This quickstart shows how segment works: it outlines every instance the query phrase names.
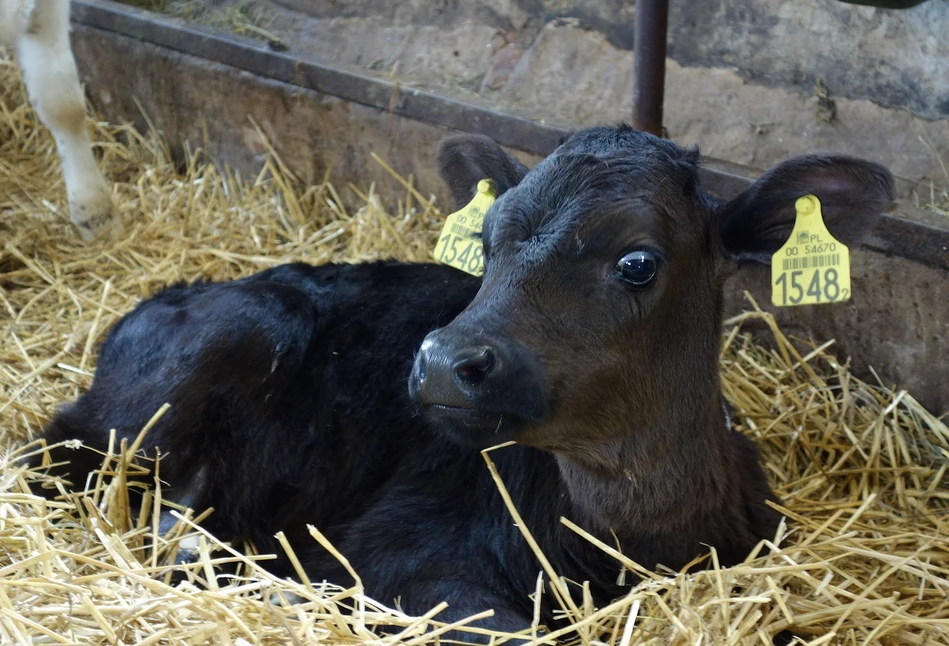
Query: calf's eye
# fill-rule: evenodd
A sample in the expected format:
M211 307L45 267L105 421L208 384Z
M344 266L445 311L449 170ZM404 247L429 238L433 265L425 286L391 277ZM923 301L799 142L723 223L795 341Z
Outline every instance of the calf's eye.
M645 287L653 281L657 273L657 258L655 253L648 250L642 249L630 252L620 259L616 267L615 272L618 277L632 286L639 288Z

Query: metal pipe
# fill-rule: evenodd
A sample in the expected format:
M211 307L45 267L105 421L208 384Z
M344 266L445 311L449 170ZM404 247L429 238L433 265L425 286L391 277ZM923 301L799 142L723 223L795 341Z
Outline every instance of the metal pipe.
M668 0L636 0L634 55L633 124L636 129L648 132L657 136L662 136L662 120L664 95L665 65L667 42Z

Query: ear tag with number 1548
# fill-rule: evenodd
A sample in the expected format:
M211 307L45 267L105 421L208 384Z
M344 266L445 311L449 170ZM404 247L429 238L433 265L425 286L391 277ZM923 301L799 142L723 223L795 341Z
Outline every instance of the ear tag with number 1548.
M496 190L492 180L484 179L478 182L477 192L473 199L462 209L448 216L436 245L433 255L436 260L476 276L484 275L484 266L482 237L483 219L488 209L496 200Z
M807 195L796 200L796 219L790 238L772 257L771 265L772 283L772 303L777 306L788 306L825 303L835 303L849 300L851 296L850 255L849 248L833 237L827 229L822 216L820 200L814 195Z

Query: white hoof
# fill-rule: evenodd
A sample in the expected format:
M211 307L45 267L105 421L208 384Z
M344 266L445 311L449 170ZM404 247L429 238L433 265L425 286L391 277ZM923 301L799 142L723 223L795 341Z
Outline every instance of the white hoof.
M122 233L123 227L112 202L108 189L104 189L70 199L71 222L76 226L83 240L88 241L104 235L114 238Z

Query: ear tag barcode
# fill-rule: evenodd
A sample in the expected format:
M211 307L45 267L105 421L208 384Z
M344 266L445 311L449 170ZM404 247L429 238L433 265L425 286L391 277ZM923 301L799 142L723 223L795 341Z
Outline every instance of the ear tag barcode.
M472 201L460 210L448 216L436 245L433 255L436 260L476 276L484 275L482 232L484 216L491 205L495 202L496 188L491 180L484 179L478 182L477 192Z
M823 220L820 202L815 195L807 195L796 200L796 219L790 238L772 257L771 265L772 285L772 303L777 306L788 306L849 301L851 295L850 256L849 248L833 237L827 229Z

